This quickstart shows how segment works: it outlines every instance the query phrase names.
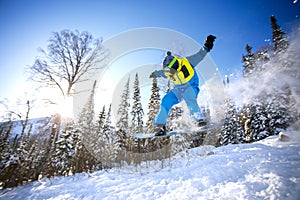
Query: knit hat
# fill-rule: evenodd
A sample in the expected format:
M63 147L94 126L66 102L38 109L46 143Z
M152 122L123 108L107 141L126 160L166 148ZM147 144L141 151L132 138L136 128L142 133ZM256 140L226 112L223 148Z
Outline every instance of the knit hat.
M163 68L167 68L171 69L171 73L174 74L178 68L179 67L179 63L177 59L178 58L176 58L170 54L172 53L168 51L167 54L167 55L164 60L163 63Z
M170 50L169 52L168 50L167 55L164 60L163 62L163 66L164 68L168 66L172 61L174 58L174 56L172 56Z

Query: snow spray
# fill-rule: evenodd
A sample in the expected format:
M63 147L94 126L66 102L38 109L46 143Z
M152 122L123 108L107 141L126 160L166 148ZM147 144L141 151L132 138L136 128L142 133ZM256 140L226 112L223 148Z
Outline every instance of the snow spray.
M241 101L242 105L246 105L254 101L261 96L266 94L270 95L287 90L291 90L289 95L291 100L289 107L291 111L300 113L299 111L300 107L300 61L299 57L300 53L300 27L290 36L289 44L290 44L287 50L281 53L276 54L272 51L266 53L269 58L269 61L259 63L259 61L256 62L256 66L259 66L260 69L254 72L245 78L242 78L236 81L231 83L228 90L231 95L234 96L234 94L240 94ZM300 126L298 120L294 126L298 127L298 131Z

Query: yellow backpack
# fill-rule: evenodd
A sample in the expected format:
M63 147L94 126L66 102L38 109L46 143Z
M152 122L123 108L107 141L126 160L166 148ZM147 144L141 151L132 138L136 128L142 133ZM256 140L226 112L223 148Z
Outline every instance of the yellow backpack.
M193 68L187 59L185 58L179 59L181 58L175 57L179 64L179 66L177 69L176 73L172 73L169 71L165 71L165 75L171 79L175 85L179 85L187 83L194 75L194 73L195 73Z

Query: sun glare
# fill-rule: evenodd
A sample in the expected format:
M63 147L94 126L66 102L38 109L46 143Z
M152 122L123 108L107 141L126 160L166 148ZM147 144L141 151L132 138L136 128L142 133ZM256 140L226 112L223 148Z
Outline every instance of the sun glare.
M73 118L73 98L71 97L67 97L66 99L60 100L62 101L58 104L58 108L57 113L62 114L60 115L64 118Z
M73 109L73 97L71 97L63 98L62 96L56 88L49 88L41 90L40 90L38 94L38 98L42 101L39 101L39 102L34 110L34 116L41 117L48 116L54 114L60 114L62 117L67 118L74 118Z

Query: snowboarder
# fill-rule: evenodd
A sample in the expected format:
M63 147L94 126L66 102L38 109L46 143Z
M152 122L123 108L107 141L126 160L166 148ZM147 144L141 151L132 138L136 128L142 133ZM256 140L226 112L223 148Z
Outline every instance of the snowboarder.
M169 112L173 105L177 104L183 100L185 101L189 109L190 114L192 118L196 123L199 127L207 125L207 123L203 115L197 102L197 96L200 90L199 87L199 79L196 72L195 72L194 68L206 55L213 47L213 44L216 38L215 36L209 35L206 39L204 45L198 52L193 55L189 56L185 58L181 58L174 56L168 51L166 56L163 62L163 69L155 71L151 73L150 78L159 77L169 78L174 84L174 88L167 93L162 99L159 111L153 123L154 125L154 129L153 131L156 136L163 135L166 133L166 123Z

